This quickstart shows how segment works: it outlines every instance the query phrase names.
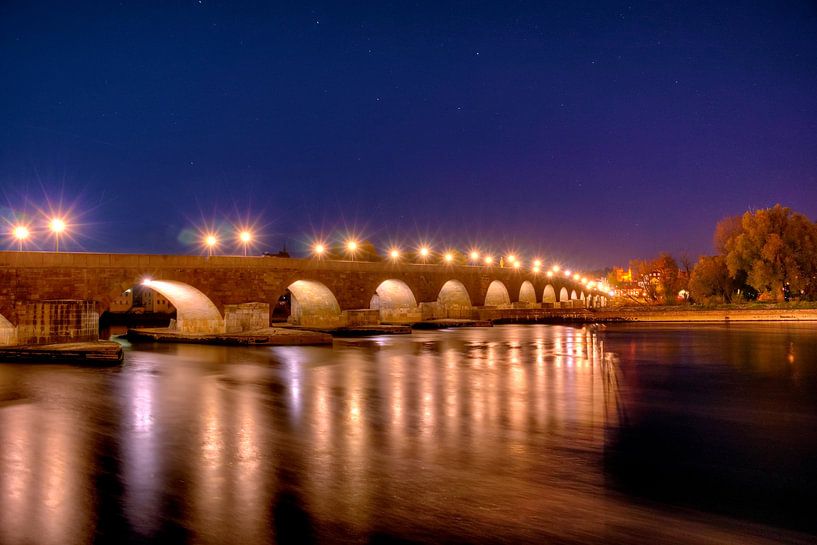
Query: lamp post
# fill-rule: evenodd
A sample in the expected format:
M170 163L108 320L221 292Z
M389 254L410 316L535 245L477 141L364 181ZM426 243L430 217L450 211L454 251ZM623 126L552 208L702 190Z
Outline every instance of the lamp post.
M23 244L26 239L30 236L30 231L25 225L19 225L13 228L12 234L18 242L19 247L19 251L23 252Z
M54 233L55 239L55 251L59 253L59 248L60 238L61 234L65 231L66 227L65 221L62 218L57 217L50 219L49 226L50 230Z
M244 230L240 232L239 237L243 247L243 254L245 258L247 255L247 250L248 246L252 239L252 234L249 230Z
M212 234L206 236L205 243L208 249L208 256L211 257L213 256L214 247L218 244L218 240L216 236Z

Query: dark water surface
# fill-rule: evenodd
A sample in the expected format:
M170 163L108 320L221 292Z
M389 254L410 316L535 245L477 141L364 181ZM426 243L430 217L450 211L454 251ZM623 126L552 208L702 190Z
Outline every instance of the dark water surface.
M139 345L128 348L124 366L103 369L53 365L0 365L0 542L4 544L137 543L463 543L747 543L815 541L817 523L817 324L761 324L753 325L609 326L605 327L515 326L417 333L407 336L335 341L334 347L223 347L184 345Z

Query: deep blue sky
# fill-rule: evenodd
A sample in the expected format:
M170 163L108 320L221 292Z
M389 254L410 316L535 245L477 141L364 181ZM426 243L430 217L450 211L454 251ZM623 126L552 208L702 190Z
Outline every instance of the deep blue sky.
M186 240L203 219L230 222L246 216L262 224L268 248L296 247L317 231L330 235L352 228L383 245L395 239L408 246L425 237L439 246L478 242L497 251L512 247L586 267L620 264L664 250L697 254L711 251L711 233L718 218L779 202L817 218L817 7L814 2L690 3L625 3L465 2L257 5L236 2L74 3L3 2L0 6L0 200L5 218L14 213L36 217L36 209L63 202L82 223L72 249L198 253Z

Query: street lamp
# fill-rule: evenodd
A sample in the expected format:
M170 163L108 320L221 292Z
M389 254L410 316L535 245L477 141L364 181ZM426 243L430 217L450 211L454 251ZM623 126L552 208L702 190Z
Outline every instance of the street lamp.
M453 253L448 252L444 254L444 259L447 264L451 264L452 263L454 258L452 254Z
M213 234L208 234L205 239L205 243L208 249L208 256L211 257L213 256L214 247L218 244L218 238Z
M493 261L493 259L491 256L487 256L484 258L484 262L486 266L488 266L492 265Z
M12 233L14 237L18 242L19 246L19 251L23 251L23 243L30 235L30 231L25 225L19 225L14 227Z
M320 257L324 255L326 251L326 246L322 243L319 242L313 245L313 252L315 256Z
M346 241L346 249L347 253L349 253L353 260L354 258L359 246L356 240L351 239Z
M247 255L247 250L248 246L252 239L252 234L249 230L244 230L240 232L239 237L243 247L243 253L246 258Z
M66 227L66 223L63 219L58 217L55 217L50 220L49 225L49 229L54 233L55 239L55 251L59 253L59 243L61 234L65 231Z
M419 248L419 253L422 260L425 261L428 257L430 254L430 249L426 246L421 246L420 250Z
M390 258L395 261L399 259L401 254L400 253L399 249L395 248L392 248L389 253Z

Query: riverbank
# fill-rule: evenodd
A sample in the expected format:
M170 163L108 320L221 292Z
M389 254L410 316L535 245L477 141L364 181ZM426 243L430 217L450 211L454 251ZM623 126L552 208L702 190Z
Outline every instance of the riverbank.
M666 322L757 322L780 321L817 321L817 309L795 308L723 308L711 309L660 307L662 308L639 308L601 309L592 313L601 321Z
M0 363L71 363L101 365L109 365L121 363L124 357L121 344L111 341L98 341L94 342L65 343L41 345L28 345L0 347Z
M326 333L285 328L270 328L238 333L208 334L187 334L166 328L133 328L128 330L127 336L128 340L137 341L206 344L223 345L245 345L278 346L303 345L320 345L332 343L332 336Z

